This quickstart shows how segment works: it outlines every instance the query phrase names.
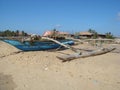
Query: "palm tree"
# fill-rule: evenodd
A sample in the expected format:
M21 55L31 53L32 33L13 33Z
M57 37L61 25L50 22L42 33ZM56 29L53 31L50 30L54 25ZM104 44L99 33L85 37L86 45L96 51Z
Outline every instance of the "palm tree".
M19 36L19 30L16 30L16 36Z
M106 34L106 38L110 39L114 39L114 37L111 32L107 32Z
M53 29L52 32L51 37L55 39L58 37L58 31L55 29Z
M90 29L87 31L93 34L93 38L96 39L98 37L98 33L94 30Z

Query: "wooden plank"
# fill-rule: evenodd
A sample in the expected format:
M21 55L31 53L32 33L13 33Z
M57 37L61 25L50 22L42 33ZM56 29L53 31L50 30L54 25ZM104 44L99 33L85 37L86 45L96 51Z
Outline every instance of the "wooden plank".
M99 49L94 51L81 54L82 55L76 54L65 55L57 56L57 58L58 58L64 62L66 61L70 61L74 59L81 58L83 58L93 56L104 54L112 51L116 49L114 48L101 48L103 49Z

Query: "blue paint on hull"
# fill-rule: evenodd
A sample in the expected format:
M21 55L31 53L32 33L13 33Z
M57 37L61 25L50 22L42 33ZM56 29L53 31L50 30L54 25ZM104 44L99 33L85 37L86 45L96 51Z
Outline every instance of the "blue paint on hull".
M21 50L26 51L37 51L44 50L55 49L59 47L60 47L60 45L56 43L49 41L41 41L31 42L33 43L26 41L23 43L19 42L21 41L15 40L2 40L7 43L8 43ZM60 42L64 44L73 45L74 43L74 41L70 40L60 40Z

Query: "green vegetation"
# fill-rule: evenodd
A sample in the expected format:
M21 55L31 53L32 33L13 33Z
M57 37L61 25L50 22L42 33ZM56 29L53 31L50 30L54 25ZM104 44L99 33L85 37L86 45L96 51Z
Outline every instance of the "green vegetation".
M96 30L89 29L88 32L93 33L93 37L94 39L98 38L98 34L99 36L98 32L94 31ZM107 32L106 34L105 32L105 35L107 39L114 39L116 37L113 36L111 32Z
M15 36L28 36L28 34L26 32L18 30L15 31L11 30L6 30L4 31L0 31L0 37L4 37ZM98 38L99 35L98 32L94 31L96 30L90 29L87 31L93 34L93 37L91 37L95 39ZM55 37L53 38L59 37L63 37L59 35L57 30L55 29L53 29L52 32L51 37ZM108 32L104 34L105 36L105 38L110 39L114 39L115 38L111 32ZM76 32L75 35L76 38L79 38L79 32Z
M99 38L98 37L98 33L94 30L90 29L87 31L93 34L93 39Z
M115 37L110 33L112 32L108 32L105 34L107 39L114 39Z
M28 34L23 31L15 30L17 31L8 30L4 30L6 31L0 31L0 36L4 37L15 36L27 36Z

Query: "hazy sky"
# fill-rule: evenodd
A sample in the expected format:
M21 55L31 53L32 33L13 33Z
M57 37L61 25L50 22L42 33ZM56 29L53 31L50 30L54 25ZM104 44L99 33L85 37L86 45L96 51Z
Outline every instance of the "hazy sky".
M120 0L0 0L0 30L4 30L8 29L15 30L23 30L29 33L33 33L42 34L44 31L54 29L52 28L56 28L61 31L66 31L72 33L82 31L86 31L90 28L95 30L100 33L111 32L115 35L120 35Z

